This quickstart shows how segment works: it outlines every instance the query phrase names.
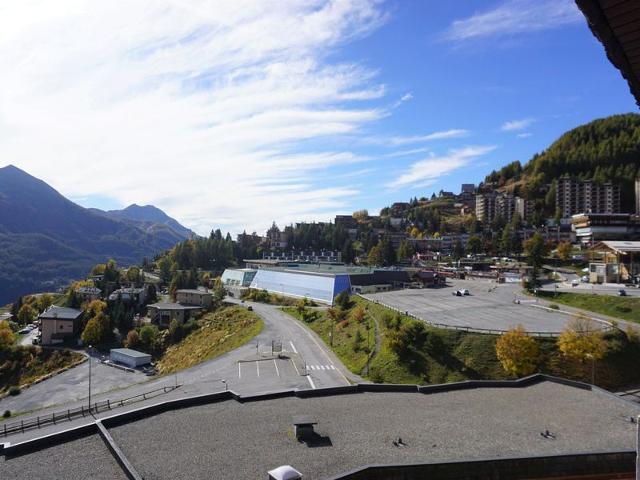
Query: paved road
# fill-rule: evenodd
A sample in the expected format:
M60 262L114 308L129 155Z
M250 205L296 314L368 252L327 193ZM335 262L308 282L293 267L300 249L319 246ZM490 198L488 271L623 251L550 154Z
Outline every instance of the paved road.
M255 303L250 303L255 311L264 321L264 329L254 340L226 354L173 375L157 378L147 377L140 373L129 373L98 363L96 359L92 359L92 399L98 400L126 398L177 382L182 385L179 394L193 394L230 389L242 394L251 394L284 389L305 389L344 385L349 383L348 377L354 381L362 380L349 372L315 334L300 323L274 306ZM19 396L0 399L0 411L9 410L22 412L39 410L38 415L74 407L85 403L88 395L88 363L79 366L25 390ZM284 358L273 358L271 351L272 341L281 343Z
M29 333L27 334L19 340L19 344L23 346L27 346L32 345L32 341L35 339L37 335L39 330L36 328Z
M549 311L539 307L547 305L545 301L533 299L522 294L522 287L518 284L499 284L485 280L449 280L447 287L436 289L414 289L394 291L365 295L370 300L377 301L410 313L426 321L454 326L494 330L507 330L520 323L529 332L557 333L562 331L570 316L561 313ZM471 292L470 296L457 297L452 294L456 289L465 288Z
M609 284L599 285L586 283L582 282L576 286L571 285L571 278L569 278L564 282L560 282L555 285L553 283L547 284L541 287L542 290L582 294L592 294L618 296L619 289L623 288L628 296L640 297L640 289L636 288L624 287L617 285Z

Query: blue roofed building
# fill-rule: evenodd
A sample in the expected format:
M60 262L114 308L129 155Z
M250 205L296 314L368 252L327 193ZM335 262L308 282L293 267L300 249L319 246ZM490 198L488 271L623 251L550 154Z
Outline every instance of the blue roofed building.
M254 289L266 290L271 293L298 298L307 298L327 304L332 304L335 297L343 291L350 292L350 285L349 274L345 272L337 273L315 272L311 271L284 269L259 269L252 281L250 287Z

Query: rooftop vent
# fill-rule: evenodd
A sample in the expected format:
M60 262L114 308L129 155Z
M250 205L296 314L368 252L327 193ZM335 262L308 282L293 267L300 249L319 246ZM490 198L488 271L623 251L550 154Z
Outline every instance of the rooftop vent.
M292 467L288 465L284 465L274 469L268 472L268 476L269 480L299 480L303 478L302 474L298 471Z

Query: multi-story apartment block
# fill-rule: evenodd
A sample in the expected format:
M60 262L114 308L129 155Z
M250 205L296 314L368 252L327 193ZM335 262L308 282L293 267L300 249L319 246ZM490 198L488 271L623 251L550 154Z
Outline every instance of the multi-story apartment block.
M509 194L504 194L496 192L485 194L476 195L476 216L478 220L486 224L492 222L496 217L500 217L507 222L511 221L515 214L518 213L525 220L529 218L532 212L533 205L522 198Z
M567 218L579 213L615 213L620 211L620 187L611 183L606 183L600 184L589 180L585 181L577 180L567 177L563 177L558 180L556 194L556 208L560 211L562 218Z
M478 220L483 223L490 223L495 217L496 206L495 208L497 194L495 192L489 193L476 195L476 216Z

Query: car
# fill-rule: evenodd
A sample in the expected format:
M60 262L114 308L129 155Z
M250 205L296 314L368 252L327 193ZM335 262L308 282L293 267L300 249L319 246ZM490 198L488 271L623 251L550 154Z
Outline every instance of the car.
M18 331L19 334L27 334L31 332L31 329L27 327L25 327Z
M573 279L571 282L572 287L574 287L578 286L580 282L579 281L578 279Z
M252 306L248 306L247 309L249 311L253 311L253 310Z
M40 338L34 338L32 341L32 345L39 345L41 341Z
M589 281L589 276L587 275L585 275L581 277L581 281L584 283L588 283Z
M468 289L460 289L453 292L451 293L455 296L461 296L470 295L470 293Z
M461 289L462 294L465 295L470 295L470 291L467 289Z
M618 292L618 296L627 296L627 292L623 289L619 289Z

